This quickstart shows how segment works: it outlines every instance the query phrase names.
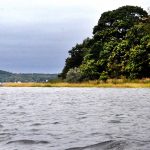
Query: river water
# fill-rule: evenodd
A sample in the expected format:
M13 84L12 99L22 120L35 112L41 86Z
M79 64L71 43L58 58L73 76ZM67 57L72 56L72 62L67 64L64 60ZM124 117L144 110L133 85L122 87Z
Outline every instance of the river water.
M0 88L0 150L78 150L150 150L150 89L106 88Z

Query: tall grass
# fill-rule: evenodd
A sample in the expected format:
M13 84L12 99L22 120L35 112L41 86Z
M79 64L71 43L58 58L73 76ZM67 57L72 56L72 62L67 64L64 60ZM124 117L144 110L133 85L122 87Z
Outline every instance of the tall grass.
M107 80L107 82L98 81L98 80L84 82L78 83L73 83L61 82L57 82L41 83L31 83L33 82L29 83L5 83L1 86L6 87L107 87L124 88L122 87L131 88L150 88L150 78L145 78L147 79L143 79L137 80L139 79L134 80L122 79L111 79Z

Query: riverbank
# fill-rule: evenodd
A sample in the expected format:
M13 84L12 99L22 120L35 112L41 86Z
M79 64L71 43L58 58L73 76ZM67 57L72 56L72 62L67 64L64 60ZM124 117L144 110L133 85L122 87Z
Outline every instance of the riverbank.
M60 82L56 82L40 83L31 83L33 82L29 83L4 83L0 86L5 87L98 87L115 88L150 88L150 78L147 79L135 80L116 79L111 79L106 82L96 81L98 80L94 81L91 81L79 83L74 83Z

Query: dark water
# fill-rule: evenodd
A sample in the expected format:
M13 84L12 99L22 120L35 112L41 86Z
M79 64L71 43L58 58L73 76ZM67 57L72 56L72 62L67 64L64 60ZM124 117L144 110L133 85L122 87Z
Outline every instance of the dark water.
M74 150L150 150L150 89L115 89L93 88L0 88L0 150L67 150L65 149Z

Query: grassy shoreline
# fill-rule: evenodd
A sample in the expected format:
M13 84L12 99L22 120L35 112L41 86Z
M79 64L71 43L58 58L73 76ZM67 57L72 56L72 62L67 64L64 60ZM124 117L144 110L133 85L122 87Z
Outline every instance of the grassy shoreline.
M96 87L113 88L150 88L150 78L146 78L148 79L133 80L117 79L110 79L105 83L106 82L102 82L95 80L96 81L91 81L79 83L73 83L61 82L57 82L41 83L32 83L34 82L28 83L4 83L0 86L3 87Z

